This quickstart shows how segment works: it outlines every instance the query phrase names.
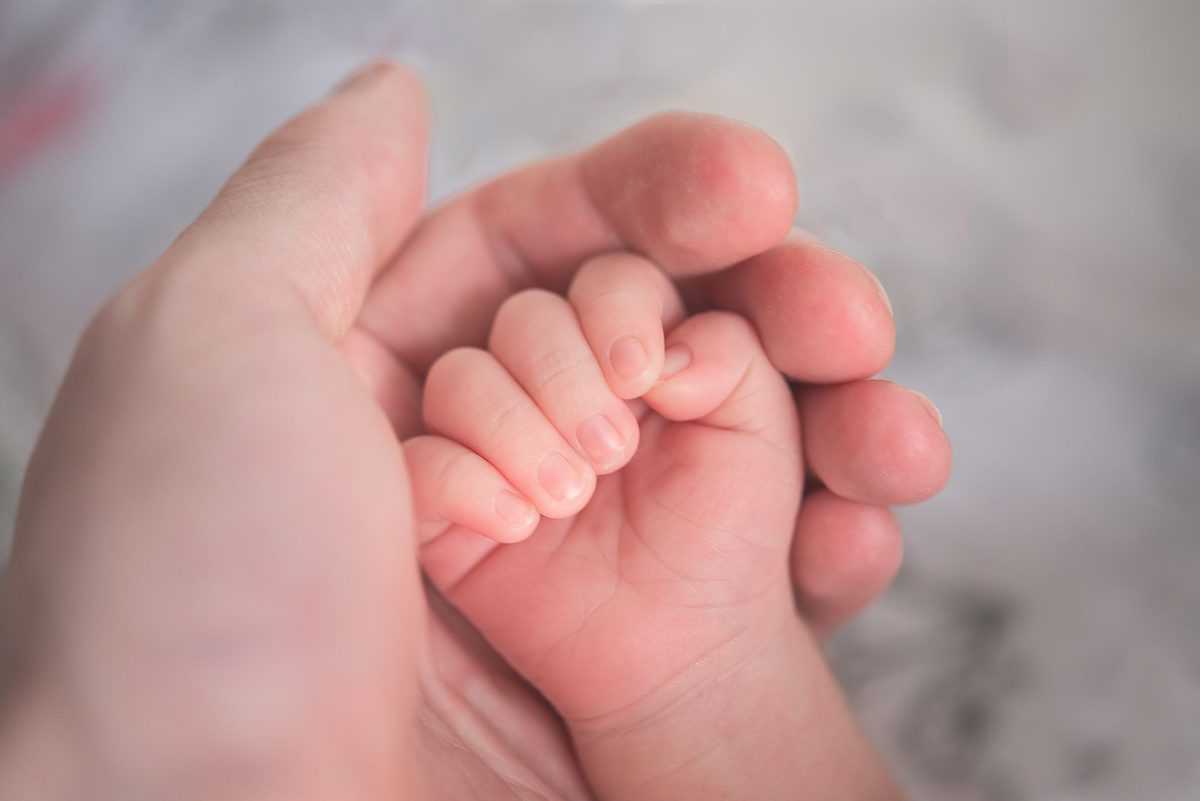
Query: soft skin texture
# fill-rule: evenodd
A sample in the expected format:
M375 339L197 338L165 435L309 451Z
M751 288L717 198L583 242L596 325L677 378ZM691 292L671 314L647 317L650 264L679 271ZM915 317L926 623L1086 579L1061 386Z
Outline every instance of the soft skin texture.
M0 717L0 797L151 799L609 798L620 753L604 755L603 742L681 756L669 776L644 777L647 788L682 787L687 796L721 797L720 784L737 783L740 798L889 798L869 750L855 732L797 617L779 622L799 633L770 640L777 653L698 684L687 700L648 720L641 741L601 739L586 763L578 760L563 729L562 717L503 662L464 617L425 589L416 560L421 538L414 519L408 466L398 438L421 433L420 386L434 359L461 345L480 347L500 303L534 284L561 291L588 258L620 248L651 256L669 276L709 275L724 283L696 288L708 307L734 306L758 326L766 352L779 368L831 332L808 330L802 317L785 334L760 322L760 282L788 298L794 274L750 269L783 244L795 207L792 175L781 150L761 133L705 115L660 115L580 154L519 170L423 215L427 112L418 82L404 70L381 62L364 70L262 143L204 213L152 267L104 307L83 337L29 467L3 585L3 716ZM940 483L947 447L929 414L898 387L892 401L845 392L819 396L819 412L849 421L865 398L888 408L887 425L853 438L845 427L805 445L816 474L855 476L836 529L810 525L807 504L789 524L799 539L790 548L798 599L821 598L799 609L814 626L826 627L887 583L894 559L864 573L850 568L864 550L898 547L865 524L896 496L912 499ZM840 269L825 274L838 296L882 314L864 326L859 314L838 323L847 340L886 339L867 351L891 349L891 321ZM796 555L817 552L841 583L807 587ZM711 750L696 760L693 741L703 730L690 715L719 716L725 737L707 741ZM929 436L930 465L910 458L915 451L875 445ZM856 381L863 365L825 365L824 381ZM844 736L828 738L805 723L813 709ZM800 254L821 263L823 250L802 243ZM788 548L780 549L778 576L790 573ZM801 388L799 410L806 419L810 388Z
M416 514L424 532L421 562L437 587L562 715L593 787L603 798L790 797L802 786L834 787L851 798L886 794L886 780L853 730L808 632L796 619L787 556L804 487L798 414L786 381L767 358L752 327L738 315L710 310L676 324L679 298L667 297L655 266L634 256L617 254L588 263L570 288L571 303L539 289L506 300L492 329L490 350L455 350L434 364L425 385L424 410L432 435L408 441ZM629 334L653 343L643 351L663 367L650 383L638 422L604 381L601 364ZM547 499L534 467L565 452L581 472L570 500ZM573 437L580 420L612 419L610 447L589 467L586 439ZM746 712L723 704L733 690L765 725L726 743L724 731ZM583 334L584 321L615 300L625 300L620 329L593 320L591 346ZM528 514L510 522L495 503L497 493L526 500ZM831 753L857 765L853 777L826 770L839 763ZM819 733L821 746L797 749L793 738ZM766 698L787 710L780 720L757 705Z

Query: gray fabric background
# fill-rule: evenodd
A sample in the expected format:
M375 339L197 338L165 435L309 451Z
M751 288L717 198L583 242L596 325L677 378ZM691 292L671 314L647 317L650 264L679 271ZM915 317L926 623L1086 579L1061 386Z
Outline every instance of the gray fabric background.
M956 449L956 476L941 499L902 513L910 552L903 576L886 600L837 640L832 651L862 716L917 797L934 801L1108 800L1180 801L1200 797L1200 428L1200 59L1200 7L1193 1L1066 0L741 3L402 3L215 2L183 13L164 4L112 3L102 9L59 0L21 6L0 3L0 88L43 75L83 70L90 78L89 102L74 128L31 162L0 175L0 532L10 529L20 473L79 329L99 300L163 249L261 135L371 52L409 59L427 75L436 110L434 192L439 198L520 161L584 144L654 110L677 106L735 115L769 130L793 153L801 183L800 223L877 269L892 296L899 326L899 354L889 376L923 389L939 402Z

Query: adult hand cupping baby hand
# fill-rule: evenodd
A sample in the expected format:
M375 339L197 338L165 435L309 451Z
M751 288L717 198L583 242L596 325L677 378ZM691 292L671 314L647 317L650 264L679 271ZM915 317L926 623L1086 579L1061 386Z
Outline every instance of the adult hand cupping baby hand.
M511 173L422 217L427 119L420 87L399 67L371 66L270 137L156 265L108 304L84 337L28 471L4 593L7 713L0 751L0 796L34 782L42 795L127 797L362 798L497 796L514 785L584 799L600 781L581 772L556 717L461 620L434 598L432 615L418 572L408 476L398 437L418 432L420 381L433 360L456 345L481 344L499 303L525 286L563 289L580 263L616 248L642 253L679 280L692 303L738 311L754 323L770 362L796 380L805 460L825 488L807 495L796 521L791 570L802 615L824 632L859 609L887 585L899 561L899 534L885 505L925 498L944 482L949 448L924 400L890 383L865 380L890 358L894 330L886 302L867 271L805 238L787 239L795 204L791 170L777 146L760 133L719 119L692 115L658 116L580 154Z

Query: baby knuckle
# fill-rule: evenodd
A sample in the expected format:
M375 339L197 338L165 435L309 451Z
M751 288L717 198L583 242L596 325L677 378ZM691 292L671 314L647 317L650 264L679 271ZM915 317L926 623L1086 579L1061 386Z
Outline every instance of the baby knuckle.
M494 316L489 337L489 347L494 348L498 340L510 332L521 329L533 318L537 311L555 303L563 303L562 298L549 291L538 288L531 288L515 293L503 301Z
M499 320L504 317L523 316L542 305L549 304L559 300L558 296L547 290L540 288L530 288L519 291L507 298L501 305L496 314L496 319Z
M483 361L491 358L488 353L478 348L470 347L458 347L447 352L437 359L429 369L425 380L426 391L446 385L454 385L469 378L476 372Z
M472 451L456 449L453 453L447 456L440 466L434 479L433 484L441 497L451 498L464 487L469 485L472 463L474 456Z
M571 380L587 365L588 357L564 348L550 348L537 356L532 366L533 386L537 392L543 391L564 380Z
M608 279L621 272L627 267L630 261L638 258L630 254L618 252L600 254L589 259L579 268L573 280L573 287L581 289L587 289L597 282L609 283Z
M713 310L701 315L704 320L723 336L741 342L756 341L757 336L752 326L747 319L737 313L721 310Z
M490 410L488 419L485 426L487 433L488 441L495 443L502 442L513 436L514 431L519 432L524 428L523 420L527 419L526 414L528 410L526 405L521 399L514 399L506 403L499 404Z

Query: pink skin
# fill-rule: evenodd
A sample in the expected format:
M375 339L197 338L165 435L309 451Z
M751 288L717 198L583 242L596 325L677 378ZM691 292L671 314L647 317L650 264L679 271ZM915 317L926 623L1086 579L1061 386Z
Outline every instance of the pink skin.
M714 686L753 683L752 693L774 692L778 701L799 696L788 725L745 730L741 737L747 751L789 753L795 731L821 731L824 749L861 754L854 781L862 795L885 793L886 781L844 716L830 711L831 681L811 640L795 619L788 554L804 488L799 420L790 390L744 319L726 312L705 312L679 323L683 303L653 264L630 254L612 254L590 261L577 275L566 300L539 289L516 294L501 307L489 338L491 351L456 350L434 363L425 384L424 409L429 428L442 436L420 436L407 444L415 513L422 532L421 562L434 584L561 713L595 790L604 797L675 798L703 793L753 792L754 777L728 771L728 750L713 758L711 733L733 724L728 710L706 698ZM564 447L580 476L567 507L535 482L538 463L561 459ZM612 448L596 455L575 432L599 416L616 421ZM645 383L643 414L637 421L604 377ZM614 344L634 338L646 362L622 376L613 363ZM496 500L523 497L528 513L510 520ZM856 790L842 778L842 792Z
M345 798L507 797L519 788L566 799L624 797L630 753L659 754L663 776L644 765L645 798L675 788L678 797L703 797L702 788L736 785L738 798L813 797L882 798L881 777L810 642L805 623L825 631L884 587L898 561L899 535L878 506L929 494L944 480L948 445L921 402L905 390L857 381L880 369L893 340L890 314L865 270L811 242L785 242L796 204L790 168L779 147L758 132L714 117L659 115L578 155L534 165L423 213L426 113L420 87L405 71L383 63L370 68L272 135L156 264L110 302L84 335L26 476L0 614L7 655L0 687L0 797ZM764 517L765 598L797 593L800 611L772 601L760 624L780 626L766 653L751 659L732 647L713 652L730 662L720 681L696 672L698 696L682 680L669 685L681 703L623 737L591 737L581 762L564 732L562 716L512 672L478 628L500 646L505 623L466 590L500 583L515 598L544 590L502 575L461 577L463 617L423 586L415 555L434 573L433 547L449 538L414 521L409 470L396 438L422 433L421 385L435 359L458 347L482 347L501 302L529 286L565 291L582 263L616 249L646 254L700 304L736 310L753 323L768 359L794 378L863 387L797 389L801 419L848 421L870 412L879 422L859 430L841 423L803 441L805 459L828 490L788 519L767 499L729 499ZM668 424L658 412L645 422L634 461L596 486L635 504L692 486L718 487L702 466L731 471L755 437L693 422ZM639 694L636 675L614 677L614 698L578 699L548 662L544 692L582 716ZM594 650L592 671L636 646L652 674L666 676L685 641L625 642L615 629L612 652ZM674 621L640 624L709 642L716 631L667 584L654 583ZM836 298L821 327L775 308ZM660 445L681 457L680 484L647 470ZM581 438L578 426L544 433L567 455ZM721 351L709 342L677 380L686 381ZM799 460L784 446L772 458L798 460L778 480L800 484ZM506 552L531 559L543 529ZM623 599L605 625L615 626L640 608ZM546 531L565 532L575 519L564 506ZM687 498L702 511L716 491ZM453 553L460 569L479 557Z

